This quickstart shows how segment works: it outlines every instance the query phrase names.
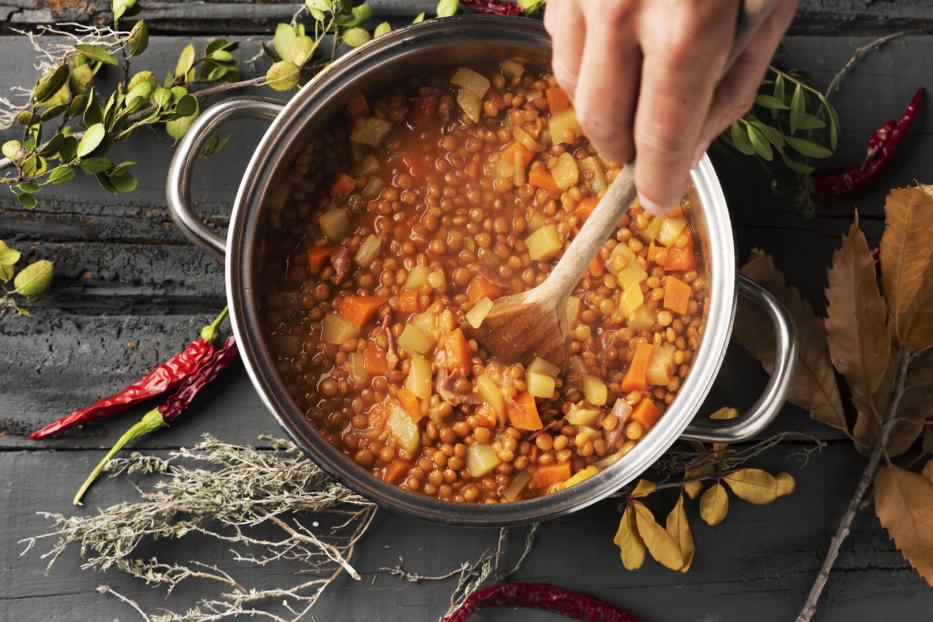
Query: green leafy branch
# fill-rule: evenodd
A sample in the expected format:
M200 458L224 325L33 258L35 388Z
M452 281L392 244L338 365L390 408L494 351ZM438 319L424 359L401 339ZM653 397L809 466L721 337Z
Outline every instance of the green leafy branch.
M21 252L7 246L4 241L0 241L0 312L5 308L13 309L19 314L27 317L31 315L23 306L36 300L50 285L53 274L53 263L47 260L39 260L28 265L17 272L16 265L21 259Z

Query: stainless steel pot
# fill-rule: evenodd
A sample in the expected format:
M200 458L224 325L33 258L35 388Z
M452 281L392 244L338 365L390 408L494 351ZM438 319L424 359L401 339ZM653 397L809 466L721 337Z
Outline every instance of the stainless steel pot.
M781 305L761 287L737 275L731 222L716 174L706 156L691 173L694 222L700 236L709 285L705 331L692 369L673 404L652 431L625 457L592 478L563 492L531 500L495 505L456 504L405 491L375 478L317 435L290 397L276 371L260 326L256 296L256 268L264 213L287 166L305 136L324 124L357 92L370 92L423 70L464 64L480 65L515 56L527 58L533 66L548 67L551 42L539 22L524 19L466 16L418 24L392 33L348 53L303 88L285 105L254 97L231 98L204 111L181 142L169 169L167 199L174 221L189 239L226 264L226 289L232 325L238 339L243 361L257 391L282 427L311 458L345 484L387 508L442 522L472 525L504 525L556 517L595 503L640 475L679 438L716 442L736 442L754 437L769 424L782 405L792 373L795 356L793 323ZM741 418L718 425L712 421L692 422L716 378L730 339L737 293L752 300L769 314L777 339L773 375L758 401ZM223 123L244 116L272 121L251 159L239 186L226 239L206 228L195 213L190 198L191 172L201 145Z

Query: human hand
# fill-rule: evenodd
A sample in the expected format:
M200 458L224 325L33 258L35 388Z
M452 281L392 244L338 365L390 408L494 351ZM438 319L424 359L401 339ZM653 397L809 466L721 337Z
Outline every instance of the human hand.
M553 41L553 69L556 80L573 100L579 122L587 137L606 159L628 164L637 153L636 184L642 206L659 215L679 201L690 170L714 139L752 106L762 78L782 36L792 19L798 0L778 0L771 15L767 17L723 77L733 42L741 1L737 0L548 0L543 22Z

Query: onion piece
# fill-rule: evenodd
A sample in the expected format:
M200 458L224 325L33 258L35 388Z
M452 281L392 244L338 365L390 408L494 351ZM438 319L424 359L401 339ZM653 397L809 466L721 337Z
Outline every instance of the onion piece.
M516 125L512 129L513 136L524 146L533 152L540 152L546 148L537 142L526 132L520 127Z

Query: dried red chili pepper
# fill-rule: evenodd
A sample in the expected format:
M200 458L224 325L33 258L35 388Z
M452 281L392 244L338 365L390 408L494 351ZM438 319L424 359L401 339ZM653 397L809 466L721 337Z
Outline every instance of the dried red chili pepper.
M98 464L79 489L73 500L74 505L79 505L84 494L114 455L130 442L147 434L169 426L187 409L198 394L211 383L237 358L238 350L234 335L231 331L222 345L209 360L205 362L192 374L185 378L180 387L160 406L148 412L135 424L124 433Z
M568 617L586 622L638 622L638 619L621 609L592 596L575 592L546 583L522 583L518 582L495 585L475 591L453 612L442 619L442 622L463 622L479 609L502 606L532 608L561 614Z
M521 12L521 8L518 2L512 2L501 0L461 0L462 4L480 12L484 13L509 16L518 16Z
M40 440L75 426L104 418L124 411L135 405L174 389L215 354L215 343L219 335L218 327L227 313L226 307L212 322L201 329L199 338L188 344L184 350L158 366L141 378L115 394L102 398L90 406L77 410L30 434L29 439Z
M923 92L921 87L915 93L901 117L895 121L888 121L872 133L868 141L866 158L861 165L832 171L818 175L815 182L815 195L817 199L824 200L844 196L862 189L878 176L893 158L894 154L916 117Z

